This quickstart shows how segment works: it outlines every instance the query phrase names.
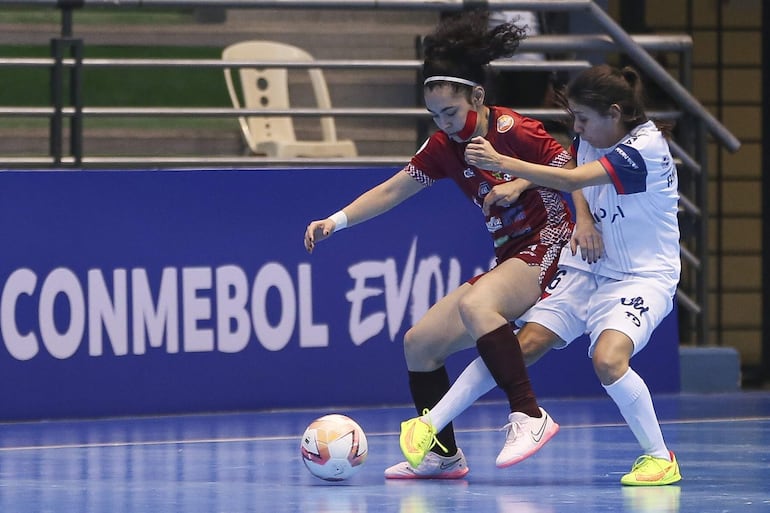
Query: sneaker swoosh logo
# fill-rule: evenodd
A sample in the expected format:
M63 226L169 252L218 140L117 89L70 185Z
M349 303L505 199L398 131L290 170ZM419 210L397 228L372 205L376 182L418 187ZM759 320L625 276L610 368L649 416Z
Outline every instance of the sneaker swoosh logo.
M547 424L547 420L548 418L546 413L543 417L543 421L538 431L537 432L531 431L531 435L533 440L535 443L539 443L542 438L544 434L546 425Z
M408 452L412 453L413 452L417 452L417 449L412 445L412 441L415 428L415 424L411 424L407 430L405 440L406 440L405 444Z
M649 475L638 475L637 478L638 481L653 482L659 481L664 478L667 473L670 469L670 467L655 474Z
M441 470L445 470L453 466L462 460L462 458L457 458L453 460L448 462L442 461L439 466Z

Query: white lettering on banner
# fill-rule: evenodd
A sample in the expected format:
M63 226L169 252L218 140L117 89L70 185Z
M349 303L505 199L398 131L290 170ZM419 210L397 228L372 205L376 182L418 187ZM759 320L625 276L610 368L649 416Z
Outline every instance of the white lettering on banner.
M375 262L367 261L352 265L348 270L349 275L354 279L354 288L346 293L346 298L351 304L351 308L349 320L349 331L352 341L357 345L361 345L367 340L375 336L383 330L386 315L383 311L373 313L362 319L364 301L369 298L378 296L383 294L382 288L366 287L366 280L385 276L389 273L395 274L395 262L391 259L382 262Z
M459 262L452 258L449 263L449 273L445 287L442 281L443 275L440 268L441 260L438 256L433 256L421 261L414 279L412 295L413 300L412 307L412 324L416 323L436 301L444 296L461 285L461 271ZM435 293L431 295L431 287L435 283Z
M299 331L300 347L327 347L329 342L328 329L328 325L322 324L313 324L312 303L312 285L311 266L308 264L300 264L298 268L299 290L306 292L299 295Z
M113 288L114 292L111 298L101 271L92 269L88 271L88 313L89 355L94 356L101 356L103 352L103 325L112 346L113 352L116 356L122 356L128 354L127 272L123 269L117 269L113 271Z
M282 263L270 262L258 269L251 284L245 270L238 266L163 268L159 275L149 276L146 268L88 269L84 284L72 270L60 266L41 276L29 268L18 268L8 275L0 295L0 335L9 355L20 362L36 358L42 350L58 360L71 358L82 349L91 357L143 355L152 349L170 354L206 352L238 353L245 350L253 339L268 351L281 351L296 339L300 348L329 347L329 325L314 321L312 265L299 263L294 277ZM351 341L357 346L380 335L386 328L390 340L394 341L404 324L414 325L433 303L461 284L460 262L455 259L449 259L447 273L443 273L441 257L434 255L419 259L415 237L401 270L394 258L356 262L347 268L352 284L345 294L350 307L347 327Z
M211 298L199 296L198 291L210 290L212 286L212 274L210 268L197 267L199 268L184 268L182 284L183 306L183 342L185 352L211 352L214 348L214 335L212 329L199 327L199 321L211 320Z
M163 268L157 303L155 308L146 270L142 269L132 269L132 313L133 353L139 355L146 353L145 335L149 336L150 347L157 348L162 348L164 337L166 341L166 351L173 354L179 352L178 323L177 272L175 268Z
M34 272L28 269L17 269L8 277L0 299L0 333L2 333L5 345L11 356L20 361L26 361L36 356L39 350L38 340L34 332L24 334L20 333L16 321L16 308L19 297L23 295L33 296L37 282L37 277Z
M257 337L265 348L272 351L278 351L284 348L288 343L292 334L296 316L296 295L291 278L283 266L277 263L271 262L262 267L257 275L253 286L251 299L252 309L252 320ZM275 327L271 325L265 308L268 293L271 288L275 288L281 298L281 317Z
M411 246L400 284L394 258L381 261L365 261L349 266L348 273L354 280L353 288L346 293L346 298L351 304L349 323L349 331L351 339L356 345L360 345L379 334L384 328L387 318L390 341L394 340L402 325L408 302L410 290L412 299L411 325L415 324L435 302L432 298L439 299L460 285L460 263L455 259L450 259L450 271L445 288L441 278L443 277L440 267L441 259L437 256L432 256L420 261L415 275L415 267L417 239L415 238ZM364 304L368 299L371 304L373 299L384 294L385 300L384 310L375 311L363 318ZM381 278L385 289L366 285ZM431 294L431 283L435 283L435 294ZM484 271L476 269L475 275Z
M247 308L248 294L248 279L245 272L239 267L234 265L229 265L216 268L217 326L218 348L224 353L237 353L246 348L250 337L250 322Z
M66 359L72 356L77 350L83 338L85 326L85 303L84 294L76 275L70 269L58 268L51 272L43 283L40 294L39 311L40 333L44 345L51 355L59 359ZM59 332L54 319L54 305L57 298L61 294L65 296L69 304L69 322L65 331Z
M417 240L415 238L412 243L404 270L402 274L402 280L399 287L397 272L391 272L384 276L386 306L389 332L390 339L393 340L403 321L410 293L412 287L415 265ZM395 271L395 262L391 268Z

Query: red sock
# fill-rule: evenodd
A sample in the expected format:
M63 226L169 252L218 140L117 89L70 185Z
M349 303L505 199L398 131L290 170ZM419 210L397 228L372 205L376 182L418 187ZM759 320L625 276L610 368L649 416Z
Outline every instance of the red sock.
M532 417L541 417L541 415L535 395L530 382L519 342L513 330L508 323L480 337L476 343L478 351L497 384L507 396L512 412L522 412Z

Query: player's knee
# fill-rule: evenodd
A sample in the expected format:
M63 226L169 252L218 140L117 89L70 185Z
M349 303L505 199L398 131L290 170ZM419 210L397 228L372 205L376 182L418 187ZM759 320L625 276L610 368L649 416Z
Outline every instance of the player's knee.
M407 362L411 360L419 349L419 337L416 333L414 328L409 328L406 332L404 336L404 352Z
M458 311L463 324L470 333L476 333L478 330L474 328L479 324L479 315L481 310L481 306L479 302L472 293L467 293L458 301Z
M628 369L628 360L620 355L610 351L595 351L592 358L593 366L596 374L603 385L610 385L622 377Z
M597 376L604 385L609 385L615 382L623 376L627 371L629 367L629 363L633 350L633 344L629 338L621 333L613 330L609 330L602 333L596 343L593 350L592 359L594 369Z
M527 324L518 332L518 338L525 361L526 365L531 365L535 362L552 348L556 341L556 337L551 333L545 330L536 328L535 325Z
M421 371L436 366L436 358L441 356L437 354L439 348L431 343L431 339L424 337L419 329L412 327L405 333L404 340L404 353L408 368L412 370L417 370Z

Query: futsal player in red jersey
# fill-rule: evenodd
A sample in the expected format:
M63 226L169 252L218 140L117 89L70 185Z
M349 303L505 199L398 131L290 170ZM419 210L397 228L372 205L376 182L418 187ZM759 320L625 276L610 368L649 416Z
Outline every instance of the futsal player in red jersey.
M487 64L496 58L513 55L524 35L524 29L508 23L488 29L488 12L469 11L460 16L443 19L433 33L425 39L424 100L438 129L421 147L406 166L389 179L367 191L328 218L310 222L303 237L306 249L312 253L316 244L336 232L380 215L441 179L451 179L483 212L497 261L495 268L466 282L442 298L405 334L404 349L412 397L419 416L403 432L417 436L402 437L401 444L407 460L385 470L386 479L457 479L466 475L469 469L464 454L457 446L451 423L438 432L431 425L429 411L451 386L444 360L453 353L476 346L482 359L505 388L517 392L508 397L512 412L521 412L520 424L543 430L542 444L532 447L527 458L558 431L558 425L540 408L531 387L520 348L510 324L536 302L555 270L559 253L565 244L578 245L586 258L593 261L601 251L601 240L581 192L574 193L577 221L575 231L570 211L560 193L505 173L491 172L465 163L465 146L474 137L484 137L502 154L545 165L571 168L576 166L570 154L547 133L540 122L522 116L508 108L484 105ZM507 386L510 379L516 380L516 386Z

